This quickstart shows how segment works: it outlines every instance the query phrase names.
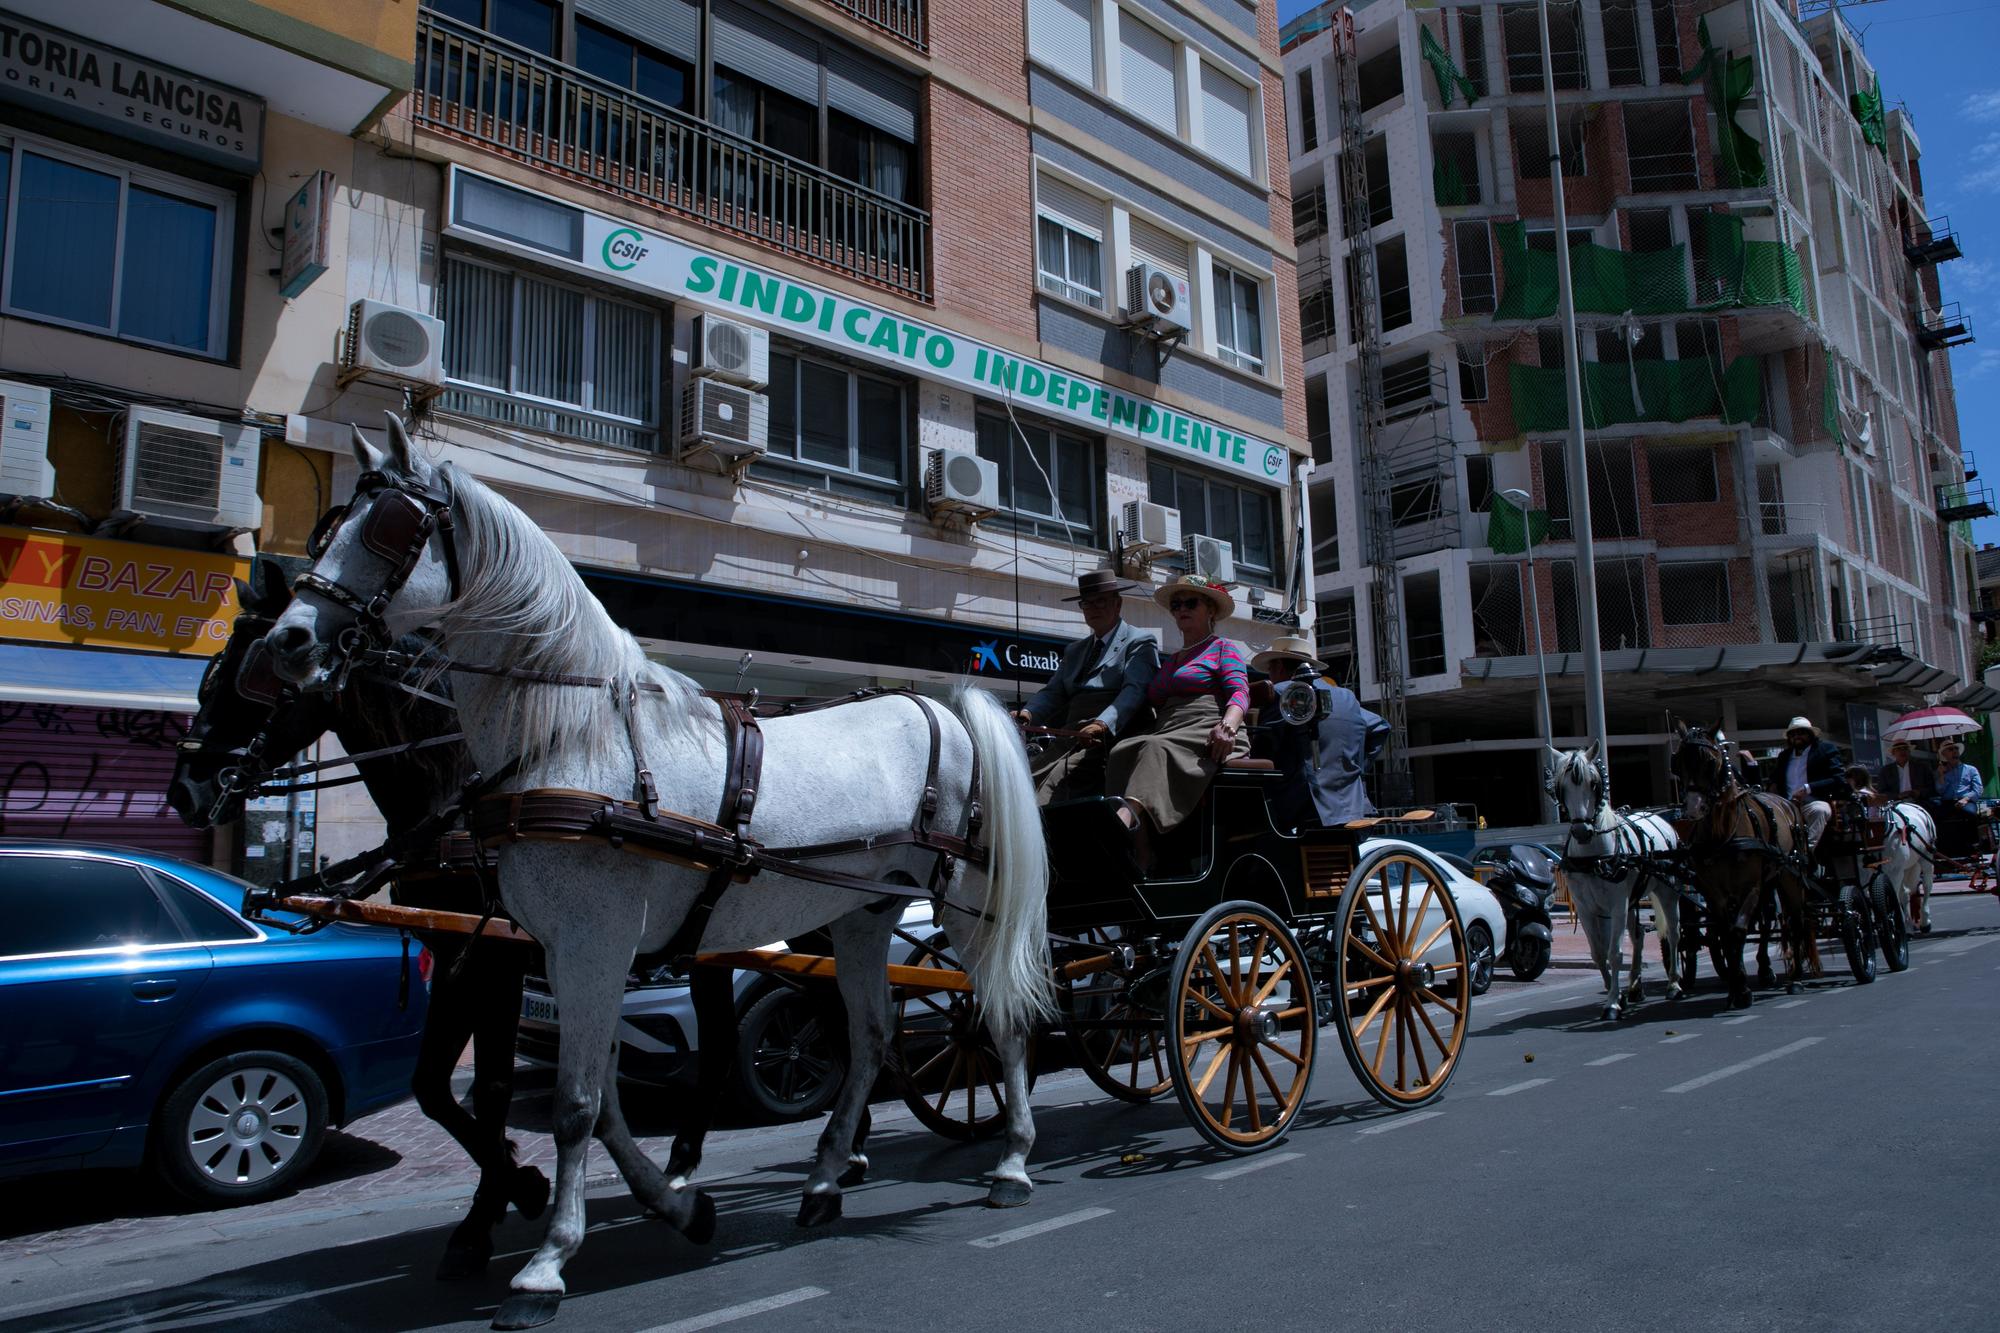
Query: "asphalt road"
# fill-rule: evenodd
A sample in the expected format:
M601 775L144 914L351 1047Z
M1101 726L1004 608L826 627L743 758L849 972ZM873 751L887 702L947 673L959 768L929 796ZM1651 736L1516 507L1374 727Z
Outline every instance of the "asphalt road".
M2000 1073L1990 1021L2000 981L2000 904L1961 896L1937 902L1938 933L1913 943L1913 969L1860 988L1841 975L1794 997L1763 991L1748 1014L1729 1014L1713 982L1677 1006L1655 1001L1618 1026L1598 1022L1596 975L1557 971L1529 987L1502 982L1475 1007L1475 1032L1449 1094L1429 1111L1396 1115L1364 1099L1327 1033L1311 1101L1287 1142L1256 1159L1222 1157L1184 1125L1171 1096L1148 1108L1110 1102L1074 1072L1047 1077L1037 1090L1037 1192L1028 1208L997 1212L980 1204L997 1145L943 1143L900 1114L879 1116L871 1183L848 1193L844 1220L812 1233L791 1223L816 1125L728 1133L713 1141L703 1176L724 1214L715 1246L697 1251L611 1186L592 1190L592 1233L568 1271L570 1294L555 1329L658 1333L701 1328L1036 1329L1300 1328L1777 1329L1990 1328L2000 1324L1988 1278ZM429 1274L465 1198L451 1190L236 1221L221 1213L115 1240L0 1249L0 1330L480 1328L541 1229L512 1219L485 1282L441 1286Z

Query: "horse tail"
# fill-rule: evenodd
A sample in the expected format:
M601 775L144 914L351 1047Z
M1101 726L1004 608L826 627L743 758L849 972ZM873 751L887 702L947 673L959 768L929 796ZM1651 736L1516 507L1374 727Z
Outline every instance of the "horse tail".
M984 827L989 855L985 916L965 953L980 1003L992 1016L1017 1032L1056 1011L1047 928L1048 859L1035 788L1016 728L991 693L965 684L955 688L951 704L970 735L979 766Z

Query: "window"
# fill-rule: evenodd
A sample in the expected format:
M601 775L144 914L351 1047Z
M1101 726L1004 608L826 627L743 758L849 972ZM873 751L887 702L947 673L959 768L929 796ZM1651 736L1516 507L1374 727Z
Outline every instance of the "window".
M212 357L225 354L235 230L233 198L225 192L106 158L21 140L0 144L0 196L8 201L3 249L11 271L5 306L8 313Z
M1466 511L1478 515L1487 511L1494 493L1492 459L1487 455L1476 454L1465 457L1466 485Z
M1344 685L1351 687L1356 683L1358 662L1354 595L1351 591L1339 593L1318 603L1318 617L1315 623L1315 637L1318 654L1328 665L1328 674Z
M1419 354L1382 367L1381 373L1381 405L1384 421L1395 421L1435 407L1437 396L1431 373L1431 364L1427 354Z
M1376 270L1383 331L1387 332L1408 325L1412 319L1412 303L1404 237L1399 236L1376 246Z
M1661 619L1665 625L1714 625L1731 623L1732 618L1728 563L1724 561L1660 563L1658 573Z
M1391 45L1387 50L1361 61L1358 71L1358 87L1361 110L1365 113L1403 93L1403 72L1399 45Z
M1277 500L1275 492L1233 484L1215 475L1191 469L1175 468L1161 460L1148 460L1149 499L1180 511L1182 535L1205 535L1231 543L1238 576L1250 576L1252 581L1272 582L1276 565Z
M694 72L691 64L587 19L576 20L575 43L576 65L587 73L659 103L685 111L693 110Z
M1442 497L1439 479L1434 476L1419 476L1397 481L1392 484L1390 498L1392 526L1400 528L1420 525L1440 519L1442 515Z
M1483 94L1487 91L1483 20L1479 8L1468 6L1458 10L1460 40L1459 51L1462 73L1469 82Z
M1236 272L1219 262L1213 262L1212 270L1217 353L1224 361L1259 374L1264 373L1265 365L1261 326L1260 285L1255 278Z
M1459 382L1461 402L1468 404L1486 402L1488 397L1488 370L1486 353L1483 347L1475 349L1461 345L1458 349Z
M1298 106L1298 121L1301 139L1301 153L1309 153L1315 150L1318 144L1317 112L1313 79L1311 68L1299 70L1297 84Z
M1481 657L1525 656L1530 650L1523 612L1522 567L1512 562L1472 564L1468 566L1468 593L1472 608L1475 655Z
M1645 75L1639 35L1638 0L1602 0L1601 7L1608 80L1611 87L1644 85Z
M223 908L205 894L178 880L165 876L157 876L155 883L166 895L174 909L186 924L190 932L189 938L198 941L222 941L259 938L258 932Z
M1332 484L1310 486L1309 494L1313 547L1313 570L1315 575L1337 573L1340 567L1337 494Z
M1214 65L1202 60L1199 71L1201 103L1200 147L1221 162L1246 176L1254 174L1252 151L1254 139L1251 126L1253 97L1250 89Z
M1650 624L1646 598L1645 562L1640 559L1599 559L1595 567L1600 648L1605 651L1651 647ZM1576 612L1578 604L1574 561L1551 561L1558 652L1578 652L1580 641Z
M1029 418L1019 418L1018 432L1011 417L1000 413L982 412L977 420L977 449L980 456L997 463L999 501L1011 513L1012 525L1040 537L1082 545L1095 545L1101 537L1100 512L1102 449L1097 442L1071 432L1055 429Z
M1119 55L1123 105L1143 119L1168 132L1178 133L1178 113L1175 42L1128 11L1119 11Z
M1393 192L1390 178L1386 135L1377 134L1364 144L1364 161L1369 226L1383 225L1393 219ZM1343 201L1343 235L1351 236L1362 230L1358 210L1352 200ZM1339 161L1339 180L1345 181L1345 155Z
M817 162L818 109L789 95L719 65L714 69L712 119L718 127L775 151L809 163Z
M1668 249L1673 245L1672 210L1667 208L1628 210L1626 215L1629 249L1634 252L1652 252Z
M1300 302L1301 339L1307 344L1321 343L1333 337L1335 329L1334 299L1330 281L1324 279L1303 291Z
M1540 25L1537 3L1504 4L1501 12L1509 92L1541 92L1544 84L1541 57ZM1548 6L1553 84L1556 89L1581 89L1588 86L1585 60L1581 6L1574 0L1553 0Z
M1074 81L1095 88L1095 36L1094 15L1097 7L1092 0L1030 0L1028 11L1029 47L1033 56Z
M1304 246L1326 234L1328 218L1324 181L1317 178L1295 191L1292 205L1293 239L1295 246Z
M1408 671L1413 676L1437 675L1445 671L1447 666L1446 639L1442 607L1440 575L1436 571L1406 576L1403 585L1403 603L1408 645Z
M898 203L914 202L913 146L889 133L831 108L827 113L828 171Z
M1691 446L1656 446L1648 451L1652 497L1654 504L1714 503L1720 498L1715 451L1710 445Z
M1659 82L1665 84L1682 81L1683 73L1680 56L1679 20L1676 13L1677 5L1673 0L1651 0L1652 18L1655 37Z
M131 946L179 943L181 933L146 880L131 866L85 857L61 856L0 856L0 952L14 956L110 949Z
M1478 136L1469 130L1434 133L1432 141L1434 164L1434 197L1440 206L1474 205L1484 201Z
M1537 115L1517 121L1514 126L1517 167L1522 179L1548 180L1551 176L1551 156L1545 117ZM1587 172L1583 123L1578 115L1570 114L1560 122L1562 170L1566 178L1575 180Z
M1102 261L1104 202L1046 173L1038 179L1037 256L1039 285L1044 289L1099 309L1104 309L1103 265Z
M1688 100L1653 103L1628 102L1623 104L1626 144L1630 162L1632 190L1636 193L1699 189L1700 183Z
M1468 314L1491 314L1497 306L1497 277L1489 225L1485 220L1455 222L1453 230L1461 313Z
M906 429L904 384L773 345L770 360L768 455L752 470L814 488L875 499L902 496L905 476Z
M445 256L438 309L446 324L445 375L454 386L441 398L442 408L508 425L622 447L654 449L658 443L661 354L660 318L654 310L528 273L515 272L459 254Z
M426 7L542 55L552 57L557 55L560 7L556 0L423 0Z
M1308 434L1316 464L1329 465L1332 459L1332 439L1331 416L1327 376L1319 375L1306 378L1306 401Z
M1589 445L1588 474L1592 535L1598 539L1636 538L1641 534L1631 447L1627 444ZM1544 441L1540 449L1544 502L1551 519L1552 535L1559 540L1572 539L1565 442Z

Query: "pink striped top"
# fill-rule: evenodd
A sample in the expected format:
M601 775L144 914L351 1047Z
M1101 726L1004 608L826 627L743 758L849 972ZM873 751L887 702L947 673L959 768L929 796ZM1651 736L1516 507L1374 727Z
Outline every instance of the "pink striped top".
M1171 698L1211 693L1225 711L1232 705L1247 712L1249 705L1247 666L1236 644L1225 638L1213 636L1201 643L1166 657L1148 688L1148 703L1157 706Z

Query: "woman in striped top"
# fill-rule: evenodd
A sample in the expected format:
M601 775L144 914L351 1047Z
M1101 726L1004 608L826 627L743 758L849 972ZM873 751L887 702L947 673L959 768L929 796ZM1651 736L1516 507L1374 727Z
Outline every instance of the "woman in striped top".
M1183 648L1164 659L1147 692L1157 718L1153 731L1118 742L1107 757L1106 794L1123 799L1118 817L1138 834L1143 848L1147 834L1171 831L1193 812L1224 759L1249 753L1249 742L1242 723L1249 704L1247 667L1240 646L1215 634L1215 626L1234 612L1233 598L1223 586L1188 574L1159 588L1155 598L1170 611L1183 638Z

